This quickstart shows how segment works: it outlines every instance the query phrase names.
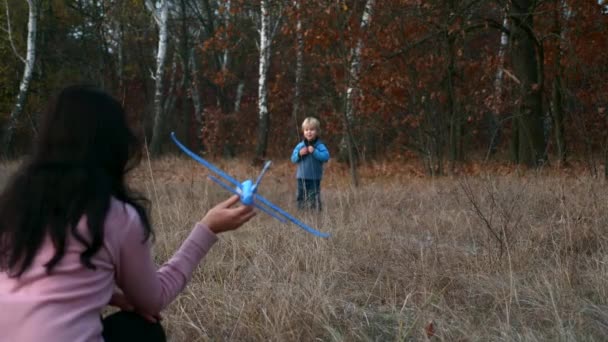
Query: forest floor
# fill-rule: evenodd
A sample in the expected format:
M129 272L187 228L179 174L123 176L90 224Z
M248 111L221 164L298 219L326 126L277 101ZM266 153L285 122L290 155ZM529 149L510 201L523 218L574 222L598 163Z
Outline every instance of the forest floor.
M294 171L290 164L280 162L268 171L259 192L315 228L333 235L327 239L317 238L292 225L283 224L261 213L239 231L223 234L194 275L188 287L163 314L163 323L172 341L582 341L602 341L608 333L608 194L605 180L583 172L551 170L529 171L497 166L491 173L479 172L474 165L454 176L428 178L416 165L374 164L360 168L361 186L352 188L347 167L329 163L322 186L324 210L320 213L296 211ZM135 187L152 200L151 215L156 234L154 253L159 264L168 259L207 209L229 195L206 178L207 170L193 161L171 156L149 163L145 160L129 177ZM238 161L224 161L217 164L239 179L256 178L258 169ZM0 164L0 189L17 164Z

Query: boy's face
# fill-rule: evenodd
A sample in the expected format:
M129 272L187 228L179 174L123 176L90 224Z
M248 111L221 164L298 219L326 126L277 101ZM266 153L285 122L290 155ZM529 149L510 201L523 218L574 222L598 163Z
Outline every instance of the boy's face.
M316 127L312 126L305 126L304 129L304 136L307 140L311 141L315 139L317 136L317 131Z

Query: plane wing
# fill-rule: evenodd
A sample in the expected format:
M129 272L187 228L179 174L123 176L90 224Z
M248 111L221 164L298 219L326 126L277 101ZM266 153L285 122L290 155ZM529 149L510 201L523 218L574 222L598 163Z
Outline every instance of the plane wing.
M299 227L316 236L321 237L329 237L329 234L320 232L298 220L274 204L258 194L254 194L254 206L265 213L273 217L283 223L287 223L286 219L295 224ZM215 177L211 176L207 176L212 180L226 190L232 193L239 195L239 193L228 185L223 182ZM259 204L263 204L267 207L265 207Z
M284 223L288 222L282 217L277 215L267 208L264 207L260 205L254 201L253 206L273 217L280 221L280 222ZM241 194L231 187L223 182L219 179L213 176L209 175L208 177L223 188L228 191L239 196L241 195Z
M238 188L240 187L240 183L235 179L224 172L212 164L190 150L179 141L176 137L175 133L171 131L171 137L175 144L184 152L189 156L212 171L219 176L233 185Z
M318 231L298 220L294 217L274 204L256 193L254 195L254 206L271 216L284 223L286 219L306 231L316 236L325 238L330 236L330 234ZM178 147L189 156L212 171L219 176L239 189L241 185L238 181L198 155L191 151L180 142L176 137L174 132L171 132L171 138ZM240 195L236 190L231 188L228 184L223 183L220 179L209 175L209 178L230 192ZM266 169L268 168L269 164L267 163L264 170L258 179L258 182ZM259 203L255 203L257 200L269 208L262 207ZM270 209L274 210L273 213Z
M294 217L274 204L258 194L254 194L254 199L261 202L270 208L274 210L283 217L290 221L294 224L308 232L316 236L326 238L330 236L330 234L321 232L309 226L298 220Z

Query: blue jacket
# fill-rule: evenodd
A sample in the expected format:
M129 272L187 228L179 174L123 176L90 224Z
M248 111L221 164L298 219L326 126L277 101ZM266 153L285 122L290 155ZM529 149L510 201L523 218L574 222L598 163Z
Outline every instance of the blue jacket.
M297 165L296 179L311 179L318 180L322 179L323 171L323 164L329 160L330 156L327 147L318 139L311 144L314 148L314 153L301 156L299 154L300 149L309 145L309 143L305 140L302 141L295 146L291 156L291 161Z

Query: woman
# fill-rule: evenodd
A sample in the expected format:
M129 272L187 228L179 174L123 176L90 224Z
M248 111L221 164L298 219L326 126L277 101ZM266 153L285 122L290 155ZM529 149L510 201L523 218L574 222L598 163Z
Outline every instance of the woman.
M71 86L62 91L46 113L31 158L25 161L5 188L0 198L0 341L111 341L130 340L134 335L145 341L162 341L166 338L159 322L149 322L181 292L195 268L217 239L216 234L238 228L256 214L250 206L233 207L239 200L234 196L208 211L170 260L157 270L150 253L150 239L153 234L144 204L145 199L135 195L125 184L125 174L136 165L140 145L127 124L124 110L116 100L102 91L90 86ZM134 312L123 311L100 320L101 309L109 303Z

